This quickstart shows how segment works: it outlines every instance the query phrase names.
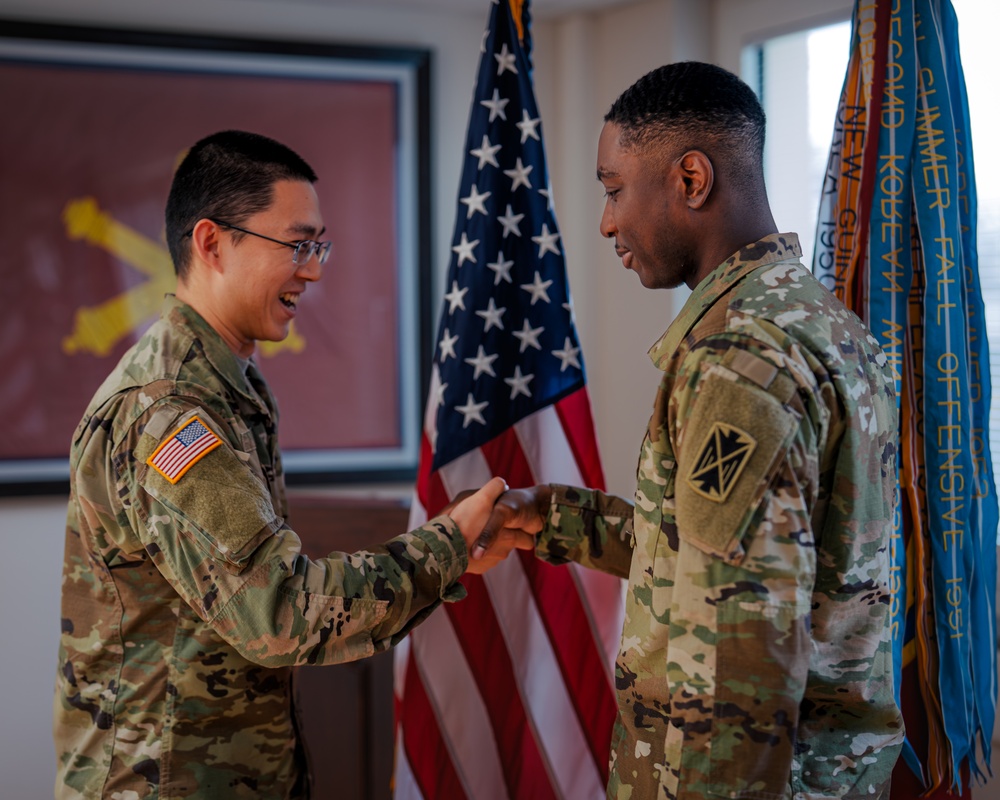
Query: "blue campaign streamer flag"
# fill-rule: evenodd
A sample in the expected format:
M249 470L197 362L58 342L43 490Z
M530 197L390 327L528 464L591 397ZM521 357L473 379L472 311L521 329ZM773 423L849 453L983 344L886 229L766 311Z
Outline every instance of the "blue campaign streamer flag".
M878 340L894 372L898 411L901 403L902 377L908 334L908 300L913 277L910 233L912 212L911 163L915 126L917 67L913 0L897 0L893 5L888 34L886 76L879 117L870 121L870 127L879 125L877 166L872 199L868 259L867 321ZM891 567L891 616L895 696L899 703L903 666L903 647L915 632L906 628L907 558L903 535L902 499L897 487L897 503L890 543ZM903 757L917 776L922 774L919 758L908 740L904 744ZM897 458L897 477L901 459Z
M940 665L938 687L941 695L944 726L951 751L953 783L958 785L961 763L971 754L975 714L970 627L972 622L971 585L976 553L973 545L971 425L967 299L962 264L962 237L958 206L958 159L938 8L934 0L917 0L917 51L919 70L913 188L926 280L924 319L924 424L929 536L932 556L932 586Z
M988 433L991 386L989 351L985 328L985 313L978 271L976 186L967 91L959 53L958 22L950 0L940 3L941 32L944 44L945 66L956 133L959 179L958 209L961 223L962 259L968 308L970 359L971 440L975 480L969 527L974 534L976 554L970 589L975 624L971 626L972 648L972 669L977 727L983 763L989 765L997 696L997 666L995 601L998 507ZM973 753L969 763L976 774L982 775Z
M903 420L901 506L891 531L890 618L897 700L904 694L904 658L918 658L912 670L930 706L925 717L912 722L929 726L928 759L924 765L909 741L904 744L903 759L930 787L960 787L963 775L981 778L988 767L998 691L995 606L997 524L1000 519L987 431L991 386L976 246L976 199L968 104L960 59L956 18L950 0L856 0L850 62L840 100L820 204L813 269L819 278L861 314L879 340L895 373ZM866 118L862 88L870 85L875 93Z

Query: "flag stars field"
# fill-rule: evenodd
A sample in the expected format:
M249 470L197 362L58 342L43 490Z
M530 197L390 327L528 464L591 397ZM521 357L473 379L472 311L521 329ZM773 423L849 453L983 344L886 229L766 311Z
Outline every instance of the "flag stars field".
M488 164L493 166L499 168L499 164L496 158L496 155L502 147L501 145L492 145L489 140L488 135L482 136L482 145L478 148L469 151L471 155L475 156L478 160L478 170L481 171Z
M478 400L511 406L495 419L484 413L486 422L466 425L485 440L504 426L506 413L518 419L583 385L583 367L569 299L561 237L552 208L552 198L541 134L541 120L530 86L530 64L513 27L483 41L485 48L470 116L456 222L435 361L438 381L452 385L450 404L439 408L438 426L447 426L452 418L457 442L462 440L455 404L475 385ZM460 453L450 437L441 437L435 459L440 464Z
M540 299L547 303L551 302L547 291L554 281L550 280L542 281L539 271L536 270L534 274L534 282L520 285L520 288L530 293L531 297L530 305L534 306L536 302Z
M474 249L480 242L480 240L469 241L465 232L462 231L460 243L451 249L458 255L458 261L457 266L461 267L465 261L470 261L477 264L477 260L474 254Z
M461 199L461 202L467 205L467 219L472 217L474 213L478 212L487 215L487 211L485 207L485 200L491 196L492 192L487 192L480 194L475 184L473 184L469 195Z
M502 236L505 240L509 233L512 233L517 237L521 237L519 223L524 218L525 214L514 214L511 204L507 204L505 216L498 216L497 220L503 228Z
M454 408L464 416L463 424L463 428L467 428L472 421L477 422L483 425L487 424L481 412L490 405L488 401L476 403L473 395L470 391L465 405L459 405Z
M449 314L454 314L457 309L465 310L464 297L469 291L468 287L463 288L459 288L457 281L453 281L451 291L444 296L449 305Z

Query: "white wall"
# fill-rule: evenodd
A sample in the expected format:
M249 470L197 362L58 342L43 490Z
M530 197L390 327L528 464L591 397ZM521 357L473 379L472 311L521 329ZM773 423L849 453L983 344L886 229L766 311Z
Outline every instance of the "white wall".
M0 547L6 555L0 560L0 686L5 687L4 709L0 726L0 795L28 800L52 796L55 768L51 731L51 713L57 657L63 532L65 527L66 505L61 498L0 500Z

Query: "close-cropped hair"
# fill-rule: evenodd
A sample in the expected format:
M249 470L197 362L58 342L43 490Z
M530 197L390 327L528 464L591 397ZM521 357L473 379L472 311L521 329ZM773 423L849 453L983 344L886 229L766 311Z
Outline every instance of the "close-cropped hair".
M297 153L281 143L262 135L243 131L231 130L213 134L198 141L188 152L176 170L166 205L166 235L168 247L178 278L184 278L191 263L190 235L198 220L209 218L238 226L251 216L268 208L272 204L274 182L281 180L300 180L314 183L317 179L315 172ZM243 235L233 231L234 239Z
M762 170L765 123L764 111L752 89L737 76L718 66L700 62L679 62L660 67L646 74L621 94L603 119L620 127L619 145L628 149L666 148L673 155L679 155L678 150L701 149L714 159L722 159L737 179L750 179Z

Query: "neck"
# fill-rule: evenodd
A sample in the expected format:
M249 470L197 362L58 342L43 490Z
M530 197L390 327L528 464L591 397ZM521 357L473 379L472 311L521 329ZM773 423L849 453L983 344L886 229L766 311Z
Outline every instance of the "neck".
M688 285L692 289L729 257L742 248L778 231L765 196L751 201L744 199L738 208L728 204L717 209L717 221L709 226L709 233L704 242L698 268Z
M214 295L208 286L198 286L198 281L190 279L178 282L176 293L177 298L195 310L219 335L236 356L243 359L249 358L255 350L255 342L251 340L247 341L236 334L231 327L225 324L223 315L219 313L213 300Z

